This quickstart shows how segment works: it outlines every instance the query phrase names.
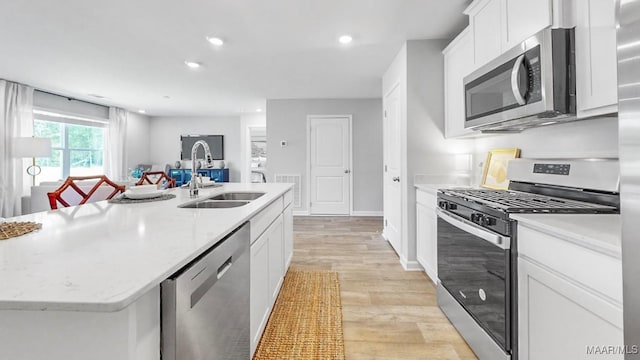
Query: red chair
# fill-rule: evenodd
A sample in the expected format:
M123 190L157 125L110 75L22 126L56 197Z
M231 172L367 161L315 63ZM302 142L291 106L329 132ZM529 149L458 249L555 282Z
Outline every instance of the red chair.
M161 171L151 171L143 173L140 179L135 185L139 185L154 184L152 185L162 184L166 179L167 183L166 188L172 188L176 187L176 180L168 176L165 172Z
M102 174L95 176L84 176L68 177L60 188L52 192L47 193L49 200L51 209L54 210L58 209L58 203L65 207L84 204L90 202L111 199L116 195L125 191L125 186L116 184ZM87 193L81 188L77 182L87 181L88 180L98 180L94 183L90 183L92 186ZM79 184L86 188L86 184ZM110 186L113 190L109 189Z

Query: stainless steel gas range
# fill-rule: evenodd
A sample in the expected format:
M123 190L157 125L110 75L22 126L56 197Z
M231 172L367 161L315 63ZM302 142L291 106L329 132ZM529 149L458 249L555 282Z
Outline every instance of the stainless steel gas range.
M517 224L510 215L516 213L619 213L618 174L618 160L544 160L516 159L509 163L510 190L467 189L441 189L438 194L438 221L437 225L438 243L438 304L481 360L517 359Z

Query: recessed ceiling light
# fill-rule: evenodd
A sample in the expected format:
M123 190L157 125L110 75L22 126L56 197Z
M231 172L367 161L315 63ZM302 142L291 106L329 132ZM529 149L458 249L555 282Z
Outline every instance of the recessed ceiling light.
M144 114L147 112L143 109L141 109L137 111L140 112L138 113Z
M353 38L349 35L343 35L339 37L338 41L342 44L348 44L352 42Z
M258 108L257 107L256 112L261 112L264 110L260 108Z
M213 45L218 47L223 45L224 43L225 42L221 39L216 37L207 37L207 40Z
M197 62L187 61L183 62L189 67L193 69L195 69L201 67L201 64Z

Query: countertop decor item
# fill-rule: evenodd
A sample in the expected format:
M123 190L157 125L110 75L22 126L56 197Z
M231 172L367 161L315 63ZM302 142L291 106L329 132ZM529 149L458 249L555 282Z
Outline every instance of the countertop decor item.
M122 204L128 204L141 203L158 201L162 201L172 199L177 196L173 194L168 194L164 193L159 196L151 198L145 198L133 199L126 196L121 196L108 200L109 203Z
M516 148L511 149L497 149L489 151L484 167L481 187L499 190L506 190L509 185L509 181L507 178L507 169L509 160L515 159L520 157L520 149Z
M20 236L42 228L42 224L33 222L4 222L0 224L0 240L5 240L11 238Z
M176 161L174 164L174 166L176 169L180 169L181 167L181 161Z

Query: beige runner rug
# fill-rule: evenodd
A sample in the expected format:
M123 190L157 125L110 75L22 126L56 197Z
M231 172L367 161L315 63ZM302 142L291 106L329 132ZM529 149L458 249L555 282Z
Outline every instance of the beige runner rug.
M287 359L297 360L308 359L312 360L321 359L345 359L342 323L342 313L338 274L333 272L288 271L263 335L254 356L254 360Z

